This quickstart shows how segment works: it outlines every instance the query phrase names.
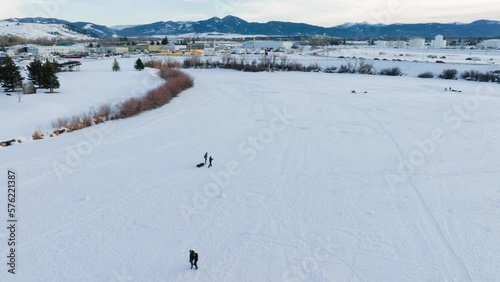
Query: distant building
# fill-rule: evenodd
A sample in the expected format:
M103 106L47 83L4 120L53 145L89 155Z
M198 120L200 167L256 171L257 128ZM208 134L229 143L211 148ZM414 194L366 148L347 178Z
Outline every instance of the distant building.
M64 54L81 53L86 51L86 48L83 46L30 46L28 47L27 48L27 52L33 54L31 55L40 56L44 56L52 54Z
M500 49L500 39L491 39L489 40L485 40L478 44L478 48L485 49Z
M168 50L173 52L176 51L176 47L174 43L170 43L166 45L162 45L161 48L163 50Z
M402 49L408 48L406 47L408 46L406 41L397 41L397 48Z
M439 49L446 48L447 44L447 42L442 35L437 35L433 41L431 42L431 46L434 48Z
M92 48L92 51L94 51L100 54L111 54L115 55L117 54L121 55L129 52L129 48L124 46L111 46L109 47L104 47Z
M425 39L421 38L413 38L415 39L410 39L409 44L409 48L414 48L421 49L425 48Z
M187 46L187 51L202 50L204 50L205 46L205 44L203 43L188 43Z
M283 49L281 50L291 49L293 45L293 42L289 41L262 41L252 40L254 41L249 41L243 42L242 47L243 48L245 49L260 50L264 49L269 50L278 50Z

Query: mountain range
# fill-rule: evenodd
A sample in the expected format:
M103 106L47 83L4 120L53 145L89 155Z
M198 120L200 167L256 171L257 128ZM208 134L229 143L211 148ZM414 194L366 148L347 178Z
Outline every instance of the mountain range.
M9 34L4 30L5 23L22 24L56 24L61 25L85 36L100 38L116 36L124 37L159 36L190 34L205 34L209 33L226 34L281 36L324 35L342 38L363 39L369 38L376 39L382 38L387 39L407 38L416 37L431 38L438 34L442 34L446 37L460 38L469 37L500 37L500 21L486 20L479 20L469 23L430 23L408 24L388 24L390 25L361 23L345 24L332 27L324 27L301 23L273 21L265 23L249 22L234 16L227 16L223 18L214 17L206 20L196 21L163 21L140 25L109 27L88 22L73 22L52 18L12 18L1 21L4 25L0 25L0 34Z

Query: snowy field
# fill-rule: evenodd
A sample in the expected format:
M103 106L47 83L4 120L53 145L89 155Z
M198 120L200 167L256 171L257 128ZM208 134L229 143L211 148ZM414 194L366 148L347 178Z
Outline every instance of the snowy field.
M15 170L18 178L17 199L16 276L7 273L7 228L0 228L0 281L409 281L498 281L500 254L500 126L500 84L431 79L314 73L244 73L228 70L193 70L185 70L195 78L195 86L162 108L130 119L111 122L55 138L0 148L0 170L5 184L8 169ZM127 71L111 73L111 60L93 62L84 60L81 73L61 73L61 94L26 96L18 104L15 97L0 97L0 133L12 130L14 134L30 134L35 128L49 126L55 111L63 116L73 110L84 111L94 103L114 101L141 83L152 73ZM0 225L7 225L7 190L5 186L0 199ZM199 253L199 270L189 270L188 252L191 248ZM206 151L215 158L213 168L195 168ZM122 70L132 65L133 59L121 60ZM446 86L463 92L444 92ZM84 80L89 90L82 90Z
M9 97L0 93L0 115L4 121L0 126L0 140L31 136L35 130L49 131L53 128L51 124L59 118L71 117L75 115L79 115L106 103L114 104L131 97L141 96L154 87L161 85L163 80L155 75L155 69L146 69L143 73L133 69L134 61L130 59L119 59L121 69L119 73L111 72L112 59L106 60L82 60L82 65L79 72L67 72L57 73L62 88L56 90L57 94L49 94L43 89L39 89L35 95L24 95L19 103L16 93ZM23 77L27 77L27 73L23 71ZM27 62L23 62L24 67Z

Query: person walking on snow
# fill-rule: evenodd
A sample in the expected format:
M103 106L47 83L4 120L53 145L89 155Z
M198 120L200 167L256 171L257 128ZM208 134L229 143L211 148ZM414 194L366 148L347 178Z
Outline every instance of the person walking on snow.
M208 168L212 167L212 161L214 160L211 155L209 159L209 164Z
M194 265L195 269L198 269L197 264L198 258L198 254L192 250L188 251L190 252L190 258L191 268L192 270Z
M205 164L207 163L208 152L206 152L204 156Z

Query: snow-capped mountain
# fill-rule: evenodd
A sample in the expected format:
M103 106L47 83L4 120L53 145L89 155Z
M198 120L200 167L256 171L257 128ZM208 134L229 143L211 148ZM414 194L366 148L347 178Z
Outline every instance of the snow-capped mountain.
M101 37L110 37L115 36L115 32L108 27L87 22L73 22L52 18L13 18L0 21L0 35L14 35L29 38L38 38L43 37L52 38L57 37L79 39L83 39Z
M160 21L147 24L127 26L117 26L110 28L105 26L87 22L72 22L56 19L36 18L8 19L0 22L0 34L13 34L28 37L40 37L45 36L49 37L66 35L70 37L101 37L124 36L134 37L145 36L157 36L187 34L199 34L214 33L252 35L258 34L263 35L298 35L327 35L337 37L362 39L367 38L399 38L420 37L431 38L438 34L442 34L448 37L500 37L500 21L480 20L469 23L431 23L409 24L392 24L388 25L363 23L349 23L332 27L324 27L301 23L271 21L266 23L248 22L240 18L232 16L227 16L223 18L213 17L207 20L195 21ZM45 33L26 34L14 26L23 24L47 25ZM44 30L39 26L33 26L32 30ZM75 34L66 33L67 28Z

